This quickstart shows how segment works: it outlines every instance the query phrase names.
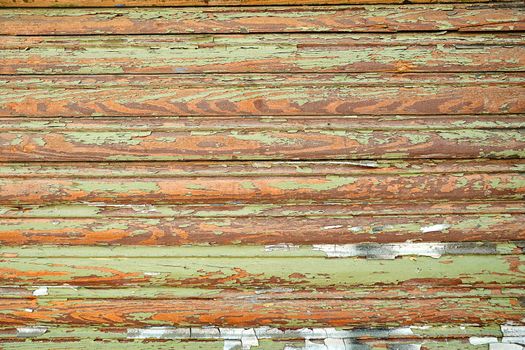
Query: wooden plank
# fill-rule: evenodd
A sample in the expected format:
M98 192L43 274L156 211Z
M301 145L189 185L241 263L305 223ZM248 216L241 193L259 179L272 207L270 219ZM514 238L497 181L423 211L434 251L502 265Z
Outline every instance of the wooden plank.
M191 244L214 245L240 245L249 244L278 245L284 242L288 244L341 244L371 242L383 243L413 241L431 242L500 241L525 240L525 214L489 215L443 215L356 217L245 217L197 218L192 217L178 218L76 218L68 219L56 218L42 219L38 218L0 219L0 244L7 246L48 244L55 245L176 245Z
M196 258L208 257L213 258L244 258L248 257L265 258L309 258L313 257L377 259L390 260L399 257L409 256L438 258L443 256L474 255L496 255L501 256L523 254L524 244L520 241L515 243L509 242L498 243L492 242L447 242L446 234L442 236L444 242L426 242L378 243L341 244L308 244L298 245L287 243L268 245L221 245L211 246L204 244L197 245L163 246L145 246L135 245L113 246L69 246L55 245L33 246L3 246L0 250L0 256L10 258L67 258L71 259L80 258L146 258L150 257L163 258L183 258L187 257Z
M394 288L373 286L353 287L347 290L317 290L313 291L295 290L291 288L257 288L253 290L237 291L218 288L193 288L157 286L121 287L102 288L78 286L73 287L65 286L45 286L46 293L40 293L44 287L37 286L0 287L0 298L22 298L37 299L42 304L48 299L171 299L218 299L222 298L244 300L292 300L297 299L308 300L348 300L373 298L378 299L427 299L436 297L449 298L525 298L525 290L520 286L513 287L495 286L474 287L460 286L399 285ZM4 335L0 328L0 339ZM34 296L33 293L42 295Z
M202 327L175 327L171 326L138 328L94 326L88 327L48 326L36 326L27 328L34 330L33 334L24 331L11 326L4 326L0 328L0 342L11 341L18 335L22 338L44 341L53 339L57 340L72 341L77 338L94 339L107 339L133 340L147 339L152 341L156 339L173 340L211 340L240 339L255 334L259 341L270 339L277 341L290 341L308 339L314 340L330 338L335 339L355 339L356 341L387 340L405 341L410 340L446 340L446 338L460 340L472 337L493 337L500 338L511 333L520 334L522 330L521 326L473 325L436 325L425 327L414 326L404 327L364 328L342 327L324 328L320 327L283 329L265 326L252 328L230 327L225 328L216 326Z
M285 177L268 176L264 178L243 177L227 178L207 178L203 177L181 178L92 179L0 179L0 203L10 205L42 203L87 202L102 202L110 204L181 204L239 202L244 203L281 203L291 200L298 201L365 200L373 202L415 200L479 200L483 199L520 200L525 197L525 187L523 173L506 173L504 174L462 174L402 176L319 176Z
M252 130L290 131L327 129L332 130L404 130L408 131L423 130L446 130L469 129L494 130L520 129L525 128L525 114L506 114L492 115L427 115L423 116L397 115L373 116L375 115L315 116L216 116L205 115L194 117L182 117L178 116L164 117L90 117L78 118L58 117L24 118L8 117L0 118L0 128L1 132L18 131L94 131L115 132L124 130L135 131L157 131L161 132L182 131L191 131L202 132L207 131Z
M84 0L80 2L75 0L0 0L0 7L129 7L142 6L153 7L176 6L221 6L262 5L325 5L348 4L401 4L405 2L399 0L304 0L300 1L294 0L129 0L125 2L114 0ZM437 1L425 0L410 0L409 3L429 3L433 2L448 3L453 3L488 2L488 0L441 0ZM492 0L492 2L504 2L507 0Z
M418 256L405 256L392 260L367 259L356 257L343 258L307 257L267 257L136 257L113 257L102 247L90 247L96 257L90 258L45 257L19 258L2 257L3 265L0 269L0 280L4 286L46 286L61 285L106 287L119 286L166 286L191 288L231 289L240 291L267 288L292 288L296 290L343 290L357 286L387 286L394 287L398 285L459 286L485 286L518 287L525 282L523 271L524 255L445 255L438 259ZM101 251L106 255L96 256Z
M382 32L447 30L452 31L478 32L489 31L516 31L525 30L525 11L521 2L489 3L483 4L379 5L268 7L219 8L215 7L197 8L165 8L161 10L153 8L128 9L114 8L109 12L103 9L0 9L0 35L64 35L107 34L193 34L248 33L321 32Z
M230 347L233 344L241 344L241 340L210 340L206 341L196 340L191 341L183 340L142 340L128 341L100 339L57 340L50 343L45 341L16 339L8 339L6 342L0 343L0 349L7 350L32 348L30 349L59 350L73 349L89 350L100 346L117 350L122 349L161 350L171 350L174 348L188 350L212 350L223 349L225 344ZM471 350L480 349L479 346L471 344L466 340L453 340L449 341L439 340L428 340L423 342L403 341L394 341L366 340L358 343L352 342L347 342L355 347L357 345L373 350L382 350L388 347L392 349L416 349L423 345L425 350L453 350L462 349ZM272 340L262 340L257 342L262 349L275 350L304 349L306 343L310 346L324 346L324 340L307 341L291 340L284 342ZM345 344L342 340L338 340L327 339L327 344Z
M226 35L137 36L23 37L4 37L0 49L3 59L0 68L0 74L109 74L132 73L216 73L339 72L436 72L525 71L525 34L510 34L479 34L475 36L458 34L439 35L417 34L355 34L351 36L342 34Z
M100 203L43 205L28 205L0 206L0 218L95 218L182 218L231 218L260 217L275 218L286 217L290 218L315 217L319 218L330 217L379 217L393 215L422 216L485 214L500 215L504 217L513 214L525 214L525 209L520 201L457 201L435 202L420 201L414 202L407 201L400 203L376 203L353 201L341 202L291 203L257 204L240 204L224 203L220 206L201 204L177 205L161 205L129 204L115 205Z
M1 76L0 116L121 116L218 115L351 115L356 114L379 115L405 114L418 115L453 114L512 114L525 112L525 87L522 73L492 74L408 74L394 75L385 74L366 74L256 75L174 75L151 76L147 75L129 76L39 76L23 77Z
M69 179L108 178L160 178L183 177L213 177L217 178L248 177L266 177L270 176L293 177L327 176L334 175L340 176L401 175L414 176L426 174L442 175L449 174L460 176L467 174L476 174L521 173L525 172L525 165L522 159L448 159L419 160L406 159L402 160L366 160L344 161L223 161L219 162L213 161L178 162L173 161L157 162L48 162L14 163L0 163L0 177L5 178L42 178L46 179L55 178ZM320 205L327 205L321 201ZM217 207L215 211L221 210Z
M237 300L77 300L60 300L50 301L40 306L36 301L20 299L0 299L0 306L4 311L0 316L3 325L50 324L56 325L139 326L157 325L186 326L209 324L224 326L244 327L270 325L277 327L294 327L309 326L319 327L342 326L351 327L365 324L369 327L378 327L388 325L392 327L419 324L433 325L445 322L451 324L473 323L482 325L511 323L522 324L524 308L517 299L482 299L478 298L444 299L432 299L403 301L403 307L399 308L399 300L386 300L365 299L353 301L338 301L334 300L318 301L303 300L241 303ZM33 312L23 311L32 308Z
M406 130L401 119L394 120L371 118L368 126L359 118L349 119L304 119L298 120L269 119L253 122L236 119L230 120L223 118L202 118L187 122L183 119L145 119L137 118L122 120L118 119L68 120L27 120L22 123L17 119L7 120L7 130L0 135L0 161L100 161L123 160L259 160L320 159L330 160L343 159L446 158L525 157L525 129L498 130L525 125L525 118L521 117L489 120L485 122L487 126L496 125L496 129L478 129L484 122L458 118L438 118L429 122L427 128L449 125L437 130L418 130L408 118ZM6 125L0 120L0 130ZM473 129L467 128L470 121Z

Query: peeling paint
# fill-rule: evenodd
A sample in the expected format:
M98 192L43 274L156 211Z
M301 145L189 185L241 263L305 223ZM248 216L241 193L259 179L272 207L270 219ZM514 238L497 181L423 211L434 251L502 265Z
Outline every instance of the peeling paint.
M438 225L433 225L429 226L421 227L421 231L422 233L437 232L446 230L450 228L452 226L448 224L436 224Z
M24 338L32 338L41 336L47 332L49 328L41 326L37 326L35 327L23 327L17 328L17 337Z
M32 294L35 296L43 296L48 295L48 287L42 286L43 287L39 287L35 290L34 290Z
M420 256L426 256L434 258L438 258L445 254L495 254L497 251L495 245L489 243L483 244L457 243L410 243L388 244L376 244L372 243L368 244L345 244L341 245L333 244L321 244L313 245L314 250L323 251L329 257L363 257L373 259L394 259L399 256L411 255Z

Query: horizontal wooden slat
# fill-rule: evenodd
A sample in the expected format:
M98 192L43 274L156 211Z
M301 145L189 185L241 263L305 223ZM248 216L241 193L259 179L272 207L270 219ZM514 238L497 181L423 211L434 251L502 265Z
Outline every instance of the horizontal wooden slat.
M212 246L204 244L194 245L171 246L165 245L149 246L129 245L108 247L110 246L68 246L54 245L32 246L3 246L0 250L0 257L17 258L111 258L115 257L122 258L143 258L154 257L181 258L185 257L236 258L254 257L261 258L309 258L313 257L378 259L389 260L404 256L427 257L438 258L442 256L473 255L518 255L523 253L524 244L520 241L516 243L474 242L421 242L415 243L410 241L401 243L388 243L330 244L298 245L287 243L283 243L267 245L228 245Z
M61 285L65 284L102 287L121 286L161 286L233 289L241 291L265 288L292 288L296 290L343 290L356 286L380 286L413 285L446 286L456 285L517 287L525 282L523 270L525 256L521 255L445 255L438 259L429 257L409 256L400 257L394 260L381 260L360 258L292 257L138 257L134 256L123 258L107 256L102 257L52 258L16 258L2 257L3 265L0 269L0 281L3 286ZM93 247L95 253L105 248Z
M170 326L137 328L113 327L29 326L27 330L9 326L0 327L0 343L8 339L12 340L18 334L22 338L30 338L43 341L53 339L57 340L61 339L71 341L78 337L89 339L126 339L131 340L148 339L152 342L156 339L213 340L236 339L247 338L254 335L261 341L268 339L279 341L292 341L307 338L312 340L327 339L353 339L357 341L376 340L389 340L406 341L410 339L416 340L463 339L474 336L479 337L495 337L499 338L513 334L520 334L524 331L521 326L477 325L452 325L436 325L425 327L416 326L402 327L361 328L343 327L324 328L314 327L304 328L280 329L266 326L250 328L230 327L226 328L214 326L194 327L176 327Z
M149 8L133 9L113 9L109 12L103 9L0 9L0 34L7 35L141 34L218 33L315 32L385 32L408 31L453 30L469 32L486 31L512 31L525 30L525 11L521 2L514 3L459 4L445 5L389 5L298 7L190 8L166 8L161 10Z
M403 114L422 115L445 114L476 114L525 113L525 87L522 73L504 75L490 74L463 75L459 74L423 75L419 74L393 75L387 74L329 75L235 75L205 76L191 75L169 76L99 76L95 77L73 76L43 76L19 77L3 76L0 80L2 84L0 99L0 116L155 116L178 115L346 115L358 114L379 115Z
M272 244L277 245L283 242L294 244L338 244L368 242L375 242L379 243L413 241L437 242L442 241L498 241L525 240L525 214L505 215L452 215L443 215L356 217L244 217L200 218L187 217L183 218L121 218L63 219L59 218L41 219L32 218L10 219L0 219L0 245L22 245L52 244L69 245L131 245L234 244Z
M64 123L33 120L22 123L15 119L9 120L18 131L3 132L0 136L0 161L99 161L122 160L206 160L265 159L276 160L299 159L328 159L433 158L525 157L525 129L497 130L469 129L465 120L440 118L436 123L456 125L456 129L429 130L395 130L381 131L352 129L359 126L360 118L346 124L344 119L333 119L289 123L285 120L267 120L245 128L242 121L206 118L203 127L181 129L184 120L143 120L139 118L123 120L94 120L90 122L85 120L68 120ZM493 122L501 128L523 125L525 121L524 117L510 118ZM377 128L394 128L403 121L376 120ZM471 122L474 127L484 122ZM408 119L409 129L413 127ZM170 130L171 126L180 129Z
M220 340L201 341L197 340L190 341L184 340L173 340L168 342L164 340L145 340L127 341L98 339L94 340L90 339L66 340L60 339L51 343L34 340L15 339L10 339L0 344L0 349L4 350L19 349L25 349L29 347L32 349L58 350L73 349L92 349L100 346L117 350L122 349L159 350L170 350L174 348L188 350L212 350L223 349L225 344L230 347L233 344L241 344L240 340L236 341ZM480 349L480 347L471 344L465 340L454 340L450 342L439 340L429 340L424 342L425 349L432 350L436 349L443 350L455 350L459 348L471 350ZM303 349L305 345L305 341L296 341L298 340L287 341L261 340L258 343L261 348L272 350L295 349ZM419 347L421 343L414 344L413 342L401 341L393 342L377 340L375 341L365 341L360 343L361 346L366 346L369 350L371 345L376 349L383 349L387 346L394 347L398 349L402 346L406 346ZM308 341L308 345L313 343L324 345L323 339L318 341ZM344 345L343 341L333 341L329 339L328 344L336 343Z
M42 178L46 179L55 178L77 179L98 178L160 178L183 177L213 177L217 178L246 177L266 177L270 176L291 177L303 177L336 175L343 176L399 175L414 176L425 174L434 174L438 175L449 174L460 176L467 174L525 173L525 162L521 159L502 159L494 160L486 159L418 160L407 159L403 160L309 161L235 161L207 162L203 161L179 162L80 162L72 163L60 162L0 163L0 178Z
M411 285L383 286L373 286L353 287L346 290L317 290L313 291L297 290L290 288L268 288L262 287L251 290L237 291L219 288L192 288L161 286L118 287L102 288L78 286L73 287L65 285L61 286L34 286L0 287L0 298L23 298L36 299L43 303L49 299L189 299L216 299L261 300L261 301L306 299L317 300L327 300L334 299L341 300L368 299L431 299L437 296L441 298L525 298L525 290L522 286L508 287L493 285L481 288L455 285L447 286ZM0 339L3 334L0 329Z
M367 115L321 116L215 116L208 115L195 117L181 117L177 116L165 117L90 117L78 118L56 117L26 118L8 117L0 118L0 131L4 132L13 131L41 131L45 132L92 131L112 132L125 131L178 132L182 131L195 132L218 132L247 130L252 131L269 130L273 131L334 130L405 130L409 131L430 130L449 130L466 129L497 130L520 129L525 128L525 114L503 114L499 115L430 115L422 116L400 115L387 115L381 116Z
M524 34L480 34L476 36L455 34L445 35L408 34L386 35L355 34L351 36L339 34L302 34L272 35L159 36L47 37L4 37L0 49L3 59L0 65L0 74L104 74L127 73L262 73L295 72L426 72L462 71L466 72L487 71L525 71L525 55Z
M229 326L242 327L270 325L275 327L328 326L359 326L365 324L369 327L414 325L419 324L433 325L446 322L450 324L475 323L480 325L510 322L521 323L524 309L517 298L501 299L481 299L477 298L451 299L435 299L403 301L403 307L399 308L399 300L390 301L369 299L350 301L317 301L305 300L241 303L237 300L109 300L105 301L93 300L56 300L40 305L35 301L19 299L0 299L0 306L4 311L0 316L0 321L4 325L22 325L27 324L135 326L159 325L182 326L212 324L219 326ZM23 311L32 308L33 312Z
M0 7L127 7L142 6L153 7L176 6L229 6L252 5L320 5L343 4L380 4L384 3L397 4L405 3L400 0L304 0L300 1L294 0L129 0L125 2L114 0L85 0L81 1L73 0L0 0ZM440 2L444 3L457 2L461 3L480 2L480 0L441 0L437 1L425 0L410 0L409 3L425 3ZM492 0L492 2L504 2L507 0ZM488 2L488 0L481 0L481 2Z
M443 202L407 201L400 203L382 203L358 202L321 202L304 204L296 203L252 204L240 204L224 203L219 206L202 204L186 205L149 205L125 204L115 205L100 203L74 204L64 205L26 205L0 206L0 218L109 218L186 218L190 217L201 218L243 218L248 217L259 218L286 217L290 218L313 217L321 218L330 217L358 217L362 216L375 217L395 215L419 216L473 214L501 214L504 218L511 214L525 214L525 209L521 201L449 201Z
M143 178L126 180L118 179L0 179L0 203L5 204L61 203L68 202L103 202L111 204L132 203L138 204L211 203L237 202L252 203L280 203L291 200L300 201L365 200L374 202L412 200L463 200L486 199L523 199L525 194L524 174L512 173L504 174L437 175L401 176L343 176L269 177L261 178L242 177L232 178L174 178L152 179Z
M13 338L0 343L0 349L4 350L25 349L29 348L37 350L66 350L71 349L90 350L96 347L103 347L118 350L122 349L143 350L172 350L173 348L185 350L211 350L224 349L225 344L231 346L243 343L239 340L209 340L205 341L199 340L190 341L186 340L130 340L126 341L100 338L96 339L58 339L52 342L33 340L29 340ZM388 341L380 340L365 340L358 342L348 342L349 346L360 346L364 349L382 350L387 348L396 349L454 350L484 350L481 346L472 344L467 340L442 340L436 339L417 342L409 340ZM291 340L284 341L265 339L258 341L258 347L267 350L295 350L304 349L306 342L310 346L325 346L324 340L311 341ZM326 344L345 346L343 341L328 339Z
M490 325L480 326L434 325L423 327L341 328L309 328L284 330L270 327L242 328L228 327L152 327L134 328L112 327L60 327L38 326L0 329L0 344L8 349L18 349L27 346L38 349L45 349L46 344L51 349L88 349L102 345L116 349L124 348L141 349L170 349L174 346L178 349L219 349L236 344L275 350L312 348L321 346L357 349L435 349L446 350L469 349L483 349L485 343L508 343L512 339L509 334L522 335L522 326L496 326ZM482 345L475 342L486 341Z

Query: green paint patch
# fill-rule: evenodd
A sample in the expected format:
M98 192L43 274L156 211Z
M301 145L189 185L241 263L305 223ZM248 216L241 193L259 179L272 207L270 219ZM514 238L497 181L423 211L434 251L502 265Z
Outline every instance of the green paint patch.
M77 190L88 192L109 192L116 193L139 192L145 192L149 193L159 191L160 189L157 183L153 182L140 182L136 181L128 182L120 182L116 183L114 182L92 181L86 181L84 182L76 182L72 187Z
M140 139L151 135L151 131L135 132L116 132L110 131L106 132L98 131L96 132L69 132L64 135L67 141L85 144L98 145L120 144L133 145L138 145L144 140Z
M330 176L326 176L324 180L313 182L306 179L302 182L289 180L287 181L281 181L271 185L272 187L284 190L301 190L305 189L309 190L322 191L330 190L341 187L348 184L351 184L357 181L357 178L351 177Z

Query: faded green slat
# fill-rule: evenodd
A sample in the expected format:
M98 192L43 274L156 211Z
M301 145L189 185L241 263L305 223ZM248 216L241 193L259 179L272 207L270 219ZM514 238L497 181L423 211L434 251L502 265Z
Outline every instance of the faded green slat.
M525 283L525 256L476 256L444 256L438 259L423 257L404 257L389 261L355 258L333 259L316 257L304 258L161 258L154 257L144 258L18 258L3 258L4 265L0 270L0 280L2 285L55 285L59 284L104 286L119 285L164 285L190 287L234 288L247 289L264 286L268 288L281 287L291 287L295 289L332 287L343 289L358 285L417 283L468 285L485 284L511 285ZM92 248L95 252L102 248Z
M521 2L502 3L489 3L480 4L383 5L329 6L298 6L230 8L220 7L192 8L138 8L130 9L114 8L109 12L102 9L6 9L0 10L0 20L6 25L0 28L0 33L16 35L65 34L155 34L195 33L320 32L380 32L434 30L485 31L502 31L523 30L525 26L525 11Z
M35 298L33 293L38 294L37 300L66 299L199 299L212 299L230 298L260 300L289 300L300 299L323 300L350 300L371 298L390 299L425 299L438 297L447 298L525 298L525 288L519 287L463 287L453 286L431 287L427 285L415 286L406 285L393 288L369 287L353 287L346 290L340 290L334 291L330 290L302 291L289 288L267 288L263 287L241 292L218 288L192 288L157 286L94 288L75 286L46 286L44 293L40 293L44 288L39 286L0 287L0 298Z
M31 247L27 246L19 247L10 247L4 246L0 247L0 256L23 258L46 258L65 257L73 259L118 257L123 258L139 257L143 258L178 257L285 257L322 257L327 255L323 250L311 245L289 245L284 243L264 246L204 246L192 245L176 247L161 246L147 247L142 246L88 247L79 246L67 247L47 245ZM462 254L485 255L507 255L522 254L521 248L522 244L518 243L465 242L463 243L414 243L380 244L336 245L342 248L354 248L363 251L358 255L367 256L367 251L375 248L394 249L399 246L408 251L399 255L455 255Z
M425 34L414 35L410 34L382 35L373 36L365 34L341 35L306 34L302 35L289 34L284 36L277 35L237 36L209 36L99 37L5 37L0 46L3 58L0 70L1 74L104 74L127 73L228 73L325 72L380 72L387 71L410 72L430 72L523 71L525 67L525 57L524 34L497 35L491 34L467 35L455 34L436 36Z

